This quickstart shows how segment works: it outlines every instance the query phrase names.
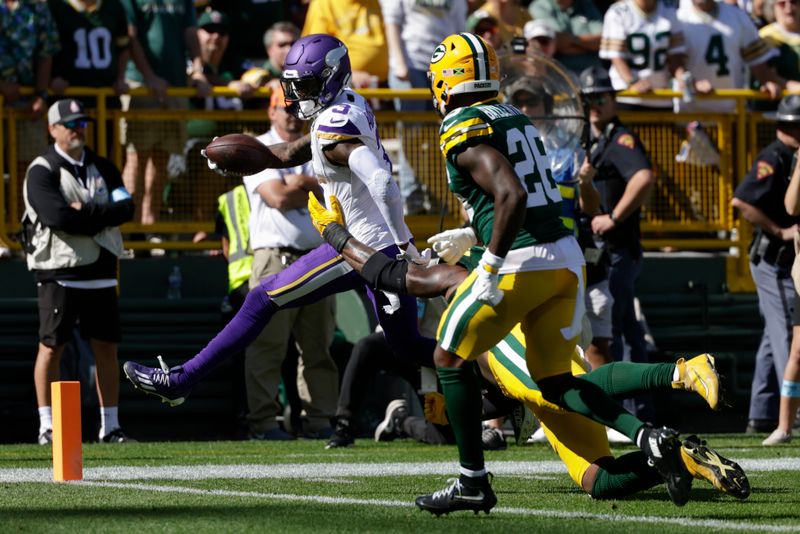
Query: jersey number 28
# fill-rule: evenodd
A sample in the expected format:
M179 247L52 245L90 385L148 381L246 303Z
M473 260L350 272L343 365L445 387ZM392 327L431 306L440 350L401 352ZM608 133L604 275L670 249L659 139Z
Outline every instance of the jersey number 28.
M506 138L509 158L518 159L517 154L521 154L523 158L514 164L514 170L528 193L527 208L543 206L551 202L560 202L562 198L549 168L543 144L536 129L531 125L526 125L524 131L517 128L507 130Z

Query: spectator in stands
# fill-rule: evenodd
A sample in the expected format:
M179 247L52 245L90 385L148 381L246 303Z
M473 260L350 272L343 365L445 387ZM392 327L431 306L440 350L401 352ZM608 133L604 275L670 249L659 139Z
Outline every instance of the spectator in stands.
M778 53L769 47L759 34L749 15L737 7L713 0L693 0L684 3L678 11L678 18L683 25L687 54L686 67L693 85L690 89L702 93L709 93L717 89L745 88L746 68L752 77L759 81L762 91L769 93L772 98L779 98L788 81L777 75L767 61ZM688 102L683 99L676 99L678 111L731 112L735 110L735 100L700 100ZM789 81L788 90L800 90L800 83Z
M55 142L30 164L23 184L25 207L24 230L28 268L34 272L37 287L39 308L39 345L34 371L34 378L40 417L39 444L52 442L52 417L50 384L59 379L60 359L66 343L71 339L73 328L78 321L82 337L88 338L95 358L97 387L101 410L100 442L115 443L129 441L118 422L119 372L117 349L120 338L120 321L117 292L118 259L123 249L119 226L132 218L134 209L131 197L125 189L118 169L109 161L85 147L85 129L89 119L82 104L74 99L62 99L53 104L48 111L49 132Z
M525 39L527 43L525 53L530 56L537 54L542 54L553 59L557 51L556 34L553 28L546 23L538 20L534 20L526 23L523 31Z
M352 71L351 85L355 88L388 87L388 51L383 20L379 0L311 0L302 32L303 36L320 33L332 35L342 41L348 48Z
M126 14L119 0L108 0L100 2L96 0L49 0L50 9L59 32L61 48L54 59L50 89L59 96L70 86L91 87L112 87L117 95L128 92L128 87L125 78L125 71L130 55L130 40ZM107 106L112 109L119 109L119 100L107 98ZM87 107L95 107L95 97L85 97L84 102Z
M206 97L212 89L206 77L199 47L194 7L191 0L167 2L163 0L122 0L129 22L129 33L132 37L132 52L137 68L147 64L153 72L141 71L129 63L126 78L132 88L148 85L155 94L155 98L123 98L123 109L188 109L187 98L164 97L166 86L183 87L190 85L197 88L198 96ZM185 135L180 121L142 121L132 120L125 123L126 162L123 172L125 183L140 208L136 219L143 224L153 224L159 219L162 204L162 195L167 177L167 165L170 153L180 154L183 150ZM187 79L186 57L191 59L190 73Z
M481 11L497 20L499 25L500 41L503 43L510 43L513 37L523 37L523 28L526 22L530 21L531 17L527 9L520 5L520 0L488 0L472 14L474 15Z
M795 292L794 297L794 311L792 319L792 338L788 361L781 381L778 426L761 444L767 446L790 442L792 438L792 431L800 404L800 256L796 254L791 271L791 276ZM794 165L789 184L784 199L784 205L789 215L795 217L800 216L800 165ZM800 239L800 233L795 233L794 240L795 253ZM795 152L795 160L798 152Z
M529 11L535 22L544 23L555 30L556 53L555 58L576 75L591 66L600 66L600 61L598 56L603 26L603 16L591 0L534 0L529 7Z
M589 184L593 182L599 193L599 203L607 212L594 215L591 222L592 231L604 239L610 258L608 273L609 289L613 298L612 317L611 356L617 361L623 360L626 343L631 349L624 359L638 363L647 363L648 358L643 328L637 319L635 309L635 284L642 267L643 252L641 243L640 226L641 207L645 202L655 182L651 163L644 147L638 137L620 121L617 115L616 91L607 72L599 67L591 67L580 74L580 84L589 102L591 130L588 154L579 172L581 181ZM652 406L647 396L625 401L626 408L645 420L653 420ZM596 213L596 209L587 209L587 213Z
M292 435L279 427L275 417L279 410L276 400L281 373L281 364L286 354L289 337L293 333L301 359L298 368L298 387L307 419L303 426L304 437L327 438L332 434L330 419L334 414L338 392L338 371L329 351L334 334L333 297L326 297L307 305L277 312L258 337L245 351L245 378L248 395L250 435L252 439L277 440L294 439ZM243 178L251 206L250 241L254 254L253 268L249 283L251 289L258 288L261 280L281 271L321 242L319 234L312 225L307 209L308 191L321 191L310 161L297 167L284 169L267 169L258 174ZM303 122L286 111L283 91L278 86L271 96L269 110L271 129L258 139L266 145L294 141L303 136Z
M21 174L27 164L45 149L47 142L42 128L41 117L47 109L47 90L50 83L53 57L60 49L58 32L47 4L42 2L6 2L0 3L0 93L5 99L5 105L33 115L17 118L17 150L18 170ZM19 91L21 86L34 86L33 97L21 97Z
M772 4L775 22L765 26L759 31L759 35L764 39L771 48L777 49L778 55L769 62L775 68L778 75L788 80L800 80L800 2L796 0L775 0ZM769 7L768 3L765 8Z
M229 18L231 27L237 30L231 34L230 39L229 57L226 61L226 68L245 69L260 62L264 57L263 37L266 31L276 23L289 20L289 5L297 3L284 0L212 0L202 2L202 10L210 9L224 13Z
M381 0L390 64L389 87L396 90L428 87L427 74L432 51L448 35L465 31L467 14L466 0L453 0L439 5L413 0ZM398 136L402 139L400 153L394 162L397 168L401 193L403 197L405 215L424 214L431 207L426 205L425 193L418 175L423 166L419 156L431 155L422 150L422 132L420 126L397 121ZM429 97L423 100L395 99L395 110L402 112L434 111Z
M769 432L775 429L779 409L780 379L785 375L792 336L791 328L795 290L790 273L795 254L793 242L800 218L787 213L784 200L795 162L794 157L800 146L800 95L789 95L780 100L777 112L765 114L765 118L777 121L776 139L756 156L753 166L735 190L732 204L740 213L742 217L754 225L755 231L750 250L750 269L759 299L759 309L764 319L764 329L757 353L750 400L748 432Z
M611 61L610 75L615 91L629 90L644 93L657 89L670 89L673 75L681 83L678 90L682 90L685 55L686 51L682 26L677 18L675 9L667 6L663 0L621 0L610 7L604 17L599 57ZM644 99L637 97L617 97L623 109L644 108L672 108L671 99Z
M499 24L496 18L483 11L477 10L468 17L466 25L467 31L475 34L481 37L494 47L498 53L501 53L508 44L503 42L501 37Z
M268 58L261 65L248 69L242 76L242 80L258 87L263 86L272 80L279 80L285 60L290 48L300 36L300 30L290 22L281 21L272 25L263 35L263 45Z
M252 85L239 79L241 72L226 69L224 59L227 53L231 27L227 14L214 10L206 10L197 20L197 35L204 75L211 85L217 87L226 87L235 91L240 97L212 96L190 99L190 108L202 110L239 110L243 108L242 99L250 96L257 89ZM183 151L186 158L190 193L191 219L196 220L208 220L212 218L209 212L215 199L224 192L226 185L217 174L210 170L199 152L216 136L225 133L236 126L219 125L217 121L209 119L191 119L186 122L187 141ZM199 232L193 237L196 242L206 238L205 232Z

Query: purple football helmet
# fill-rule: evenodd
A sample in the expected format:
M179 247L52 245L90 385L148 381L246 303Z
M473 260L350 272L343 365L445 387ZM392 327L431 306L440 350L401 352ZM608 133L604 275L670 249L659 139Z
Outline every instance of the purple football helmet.
M339 40L332 36L324 34L313 34L301 38L293 44L285 60L281 81L285 96L288 111L304 120L310 119L329 105L340 94L350 81L351 69L347 47Z

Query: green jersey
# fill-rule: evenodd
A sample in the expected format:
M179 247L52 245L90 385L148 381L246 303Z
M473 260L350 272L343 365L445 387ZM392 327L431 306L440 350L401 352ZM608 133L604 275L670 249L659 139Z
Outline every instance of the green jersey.
M507 158L528 195L525 219L511 247L512 250L540 243L553 242L571 233L561 222L561 195L552 175L542 140L528 118L515 107L492 100L457 109L447 114L440 128L441 149L446 161L446 169L449 186L463 204L479 239L484 243L490 243L494 220L494 202L492 196L480 187L469 174L460 169L456 163L457 155L468 148L480 144L489 144Z

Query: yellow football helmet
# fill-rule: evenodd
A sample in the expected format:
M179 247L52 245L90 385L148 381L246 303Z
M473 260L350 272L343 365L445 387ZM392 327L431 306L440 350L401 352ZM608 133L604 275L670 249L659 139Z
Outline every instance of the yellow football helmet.
M432 55L428 75L434 106L440 114L445 115L445 108L449 103L451 95L462 93L492 91L498 91L500 84L500 69L497 55L492 46L479 36L467 32L450 35L436 47Z

